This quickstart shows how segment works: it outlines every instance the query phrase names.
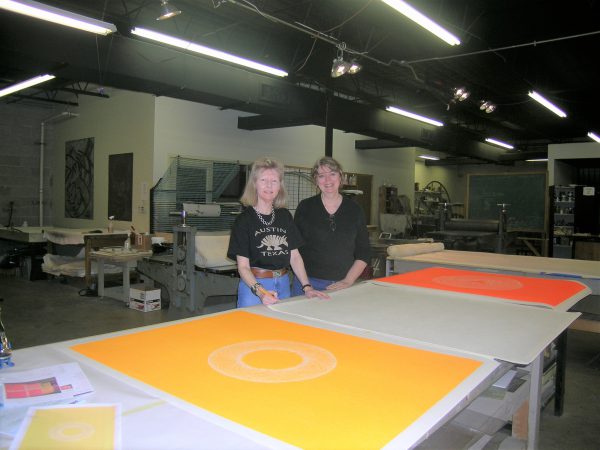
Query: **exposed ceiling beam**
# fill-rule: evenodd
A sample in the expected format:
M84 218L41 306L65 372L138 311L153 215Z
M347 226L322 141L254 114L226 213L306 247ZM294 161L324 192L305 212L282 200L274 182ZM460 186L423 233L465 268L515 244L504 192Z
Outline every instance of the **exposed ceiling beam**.
M355 140L355 149L358 150L386 149L391 148L395 148L416 147L423 146L423 142L406 139L393 140L377 139L372 139L368 140Z
M308 118L277 117L262 115L255 115L257 116L241 117L238 118L238 128L251 131L269 129L281 128L299 126L316 124L317 123L322 122L322 119L313 117Z
M482 160L473 158L463 157L458 157L450 156L452 157L443 158L439 160L425 160L424 162L426 166L431 167L438 166L443 167L441 166L466 165L475 165L488 164L489 162Z
M538 151L515 152L503 154L500 158L500 162L511 162L530 159L539 159L547 157L547 151Z
M232 108L258 116L239 118L239 128L254 130L311 124L324 126L326 93L296 85L287 80L252 72L220 62L157 44L118 34L104 38L85 35L69 29L58 29L52 25L38 24L31 26L30 19L17 17L3 25L0 31L0 59L19 62L19 66L28 68L32 73L51 72L61 78L198 102L223 108ZM410 145L428 148L432 150L498 163L499 159L498 149L474 140L459 129L448 126L441 129L388 112L380 108L333 95L329 107L330 126L336 129L396 143L395 147ZM25 49L18 52L14 48Z
M40 95L25 95L16 93L12 95L12 97L19 100L31 100L59 104L69 106L79 106L78 102L74 102L52 98L39 96Z

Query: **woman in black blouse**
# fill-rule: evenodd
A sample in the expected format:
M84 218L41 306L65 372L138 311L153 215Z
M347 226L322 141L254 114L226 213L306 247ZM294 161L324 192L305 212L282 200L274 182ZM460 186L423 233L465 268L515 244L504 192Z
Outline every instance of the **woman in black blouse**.
M299 204L294 217L295 222L305 242L299 249L304 261L310 284L317 290L337 290L349 287L359 278L370 260L370 246L364 213L358 204L341 194L343 171L341 165L332 157L323 157L315 163L312 173L313 178L320 191L318 195L302 200ZM292 295L300 295L302 284L301 280L294 282Z

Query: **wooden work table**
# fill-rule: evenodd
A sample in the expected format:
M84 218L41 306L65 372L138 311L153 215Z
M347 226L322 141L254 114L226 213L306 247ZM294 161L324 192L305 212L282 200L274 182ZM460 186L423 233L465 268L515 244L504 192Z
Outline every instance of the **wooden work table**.
M117 233L107 234L102 233L102 234L84 234L85 256L85 283L89 289L92 283L91 264L91 255L92 251L105 247L122 247L124 243L130 236L126 233Z
M97 260L98 266L98 297L104 297L104 264L106 263L121 266L123 273L123 288L122 301L129 302L130 278L130 269L136 267L138 260L152 255L152 251L140 251L135 249L113 248L108 248L90 252L90 260L93 259Z

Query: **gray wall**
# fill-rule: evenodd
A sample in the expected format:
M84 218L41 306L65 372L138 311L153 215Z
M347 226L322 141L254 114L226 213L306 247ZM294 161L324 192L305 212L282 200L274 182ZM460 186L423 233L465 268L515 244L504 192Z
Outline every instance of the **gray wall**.
M11 223L16 226L22 226L25 220L29 226L39 226L40 170L40 149L41 123L57 113L54 109L45 107L16 104L0 104L0 226L9 225L9 203L14 201L14 210ZM53 185L53 177L50 169L53 159L54 126L50 123L46 127L46 144L44 152L43 193L43 224L49 224L51 219L53 207L51 197Z
M235 111L224 111L206 105L125 91L111 90L111 99L80 99L81 106L72 110L80 115L76 119L47 124L44 181L44 225L75 227L105 227L107 199L106 165L110 154L134 152L133 223L137 229L147 230L149 226L147 187L151 187L162 176L170 158L177 155L208 159L251 161L257 156L264 154L277 157L287 164L308 167L324 150L324 129L316 126L297 127L249 132L237 129L237 118L245 114ZM7 225L9 201L15 201L14 224L21 225L25 220L30 225L39 225L39 163L41 122L61 112L39 105L1 104L0 109L0 172L0 225ZM515 167L490 165L472 166L427 167L419 161L415 167L415 148L360 151L354 150L354 140L364 137L335 131L333 156L340 160L347 171L373 175L371 224L378 224L378 188L386 182L397 186L400 193L413 199L414 181L420 182L421 187L433 179L442 182L448 189L453 203L466 202L466 180L469 173L498 172L545 171L545 165L522 163ZM64 145L66 141L94 136L96 142L95 155L94 220L64 220ZM129 229L130 223L115 223L116 229Z

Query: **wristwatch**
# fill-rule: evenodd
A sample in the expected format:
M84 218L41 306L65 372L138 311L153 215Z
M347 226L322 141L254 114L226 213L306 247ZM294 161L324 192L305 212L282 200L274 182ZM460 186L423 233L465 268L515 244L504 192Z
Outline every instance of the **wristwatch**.
M256 283L250 287L251 292L256 296L258 296L258 288L262 287L262 285L258 282Z
M312 286L309 282L308 284L302 285L302 287L301 288L304 293L306 291L304 290L308 287L312 287Z

